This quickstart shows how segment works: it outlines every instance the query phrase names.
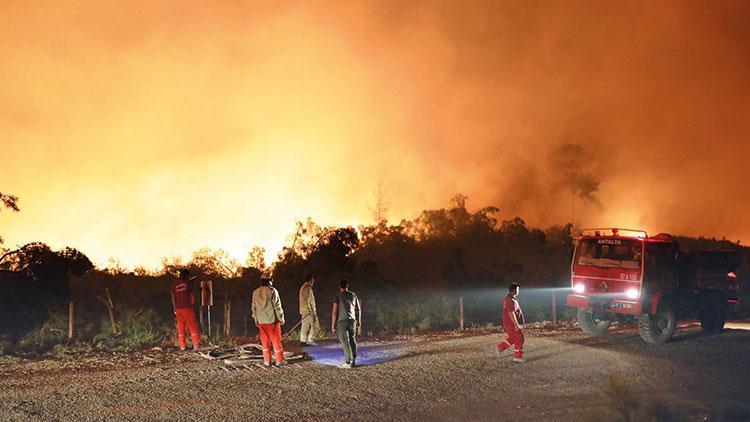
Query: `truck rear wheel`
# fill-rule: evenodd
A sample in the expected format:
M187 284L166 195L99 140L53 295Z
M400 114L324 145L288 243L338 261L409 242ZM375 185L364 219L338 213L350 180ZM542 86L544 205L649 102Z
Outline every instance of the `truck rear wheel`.
M660 305L656 314L652 314L644 313L639 316L639 333L642 339L648 343L660 345L666 343L673 335L677 326L676 315L670 303L664 303Z
M577 311L577 321L582 330L587 333L596 336L602 336L611 324L611 320L599 319L594 316L593 312L578 308Z
M726 318L727 310L727 305L722 294L717 292L713 292L706 295L701 304L701 313L700 320L703 332L707 334L714 334L719 333L723 330Z

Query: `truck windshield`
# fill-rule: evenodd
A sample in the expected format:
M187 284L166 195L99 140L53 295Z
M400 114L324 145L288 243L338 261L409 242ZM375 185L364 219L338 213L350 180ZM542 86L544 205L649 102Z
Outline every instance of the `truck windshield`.
M581 239L576 252L576 265L591 266L610 268L641 269L643 243L637 240L602 238Z

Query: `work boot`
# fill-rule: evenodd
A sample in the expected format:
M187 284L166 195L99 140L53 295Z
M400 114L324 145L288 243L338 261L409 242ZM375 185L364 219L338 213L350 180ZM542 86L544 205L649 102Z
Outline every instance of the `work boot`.
M277 361L275 364L276 367L288 366L288 362L284 360L285 361Z
M514 363L524 363L525 361L525 359L521 357L522 358L516 357L514 357L513 360Z

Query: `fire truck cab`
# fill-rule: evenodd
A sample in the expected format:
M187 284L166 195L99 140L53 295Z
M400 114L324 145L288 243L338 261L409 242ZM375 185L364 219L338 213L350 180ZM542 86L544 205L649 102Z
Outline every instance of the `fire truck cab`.
M662 344L670 339L674 333L679 319L698 318L705 332L716 333L723 329L729 303L739 303L739 287L735 272L740 266L740 253L732 251L707 251L682 254L677 242L671 235L663 233L650 237L645 231L613 228L583 230L576 242L571 269L571 285L573 292L567 296L567 305L576 308L578 323L585 332L594 335L603 335L614 319L624 323L637 321L641 338L648 343Z

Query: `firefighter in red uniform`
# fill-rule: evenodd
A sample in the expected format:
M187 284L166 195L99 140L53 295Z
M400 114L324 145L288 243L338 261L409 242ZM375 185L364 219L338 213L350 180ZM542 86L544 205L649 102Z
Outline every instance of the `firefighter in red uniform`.
M172 302L177 324L179 348L184 351L186 347L185 333L189 328L194 350L199 348L200 336L196 322L194 310L194 298L192 281L189 277L189 272L186 268L179 271L179 279L172 283L171 290L171 294Z
M513 283L509 288L509 292L505 297L503 301L503 326L509 337L496 345L495 349L498 355L510 347L513 346L514 355L513 362L520 363L525 362L522 351L524 342L524 337L521 328L525 321L520 305L516 298L519 292L519 284Z

